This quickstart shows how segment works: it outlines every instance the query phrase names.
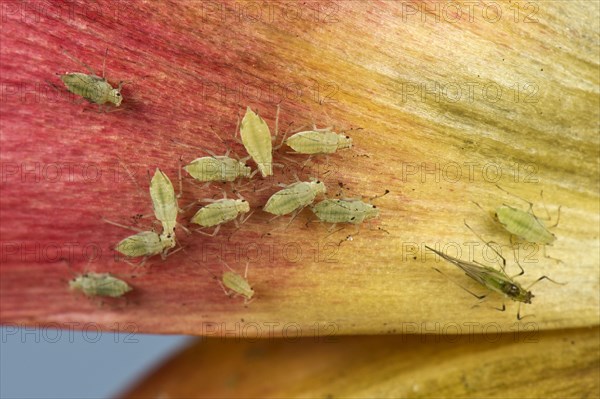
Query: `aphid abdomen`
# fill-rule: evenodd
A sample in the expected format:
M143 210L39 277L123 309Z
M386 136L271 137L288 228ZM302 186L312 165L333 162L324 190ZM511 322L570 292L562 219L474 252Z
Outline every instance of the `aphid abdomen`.
M190 221L204 227L210 227L225 223L234 219L239 215L234 200L222 200L208 205L200 209L193 217Z
M346 223L359 224L367 220L378 216L378 211L373 205L357 200L337 200L329 199L320 202L313 207L313 211L319 220L328 223Z
M150 184L150 193L156 218L161 222L165 231L170 232L174 231L178 212L177 200L173 186L168 177L161 171L157 168Z
M263 177L269 176L273 174L272 169L272 144L270 131L265 121L248 107L245 115L241 123L240 132L242 142L248 153L256 163Z
M109 94L113 88L103 79L97 76L78 73L70 73L59 76L69 91L84 98L90 102L98 104L103 104L109 101L108 98Z
M102 274L98 273L89 273L77 277L69 283L70 288L79 290L87 296L98 296L119 297L132 290L132 289L126 282L114 277L107 273Z
M249 284L246 279L234 272L227 271L223 273L222 280L224 286L230 289L236 293L242 295L247 299L251 299L254 295L254 291Z
M215 181L232 182L241 176L246 177L250 175L250 168L244 164L234 159L223 156L216 157L204 157L196 159L184 167L187 172L198 181L205 182Z
M337 149L338 145L337 134L331 132L306 131L297 133L286 140L286 144L291 147L295 151L304 154L325 154L334 153Z
M164 249L171 248L175 245L173 240L172 246L170 242L164 242L158 234L152 231L144 231L128 237L119 242L115 248L118 252L129 257L152 256L161 253Z
M277 192L270 197L263 209L267 212L279 216L289 214L302 207L304 207L312 203L317 195L317 191L313 187L313 183L309 182L297 182Z
M498 208L496 212L498 219L505 229L514 235L522 238L529 242L543 244L551 244L556 239L545 227L542 222L536 218L533 214L517 209L505 206Z

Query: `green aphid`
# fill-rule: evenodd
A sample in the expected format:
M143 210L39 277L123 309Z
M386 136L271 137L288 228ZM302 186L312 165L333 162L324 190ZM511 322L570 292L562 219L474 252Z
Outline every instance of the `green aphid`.
M319 154L329 154L334 153L338 150L344 149L352 147L352 139L347 135L335 133L328 128L326 129L317 129L309 131L303 131L295 134L285 140L285 144L292 148L296 152L302 154L308 154L312 155Z
M177 199L172 183L169 179L161 170L157 168L153 177L150 183L150 195L152 200L155 216L161 223L163 227L163 234L172 234L177 224L177 217L179 210Z
M319 220L323 222L336 224L343 223L360 224L367 220L378 217L379 211L376 206L356 199L327 199L318 203L311 207L312 211Z
M543 222L537 218L534 214L506 205L496 208L495 216L499 222L508 232L529 242L548 245L552 244L556 240L556 236L547 229Z
M228 295L240 295L244 297L244 301L247 305L251 301L255 293L250 285L247 280L248 263L246 263L245 273L243 277L234 271L226 264L225 264L231 271L225 271L222 276L222 285L232 291L228 291L224 288L225 293Z
M285 215L301 209L313 203L317 195L326 194L326 187L323 182L313 179L309 182L299 182L288 185L283 189L277 192L270 197L263 209L265 211L278 216Z
M220 228L220 225L230 221L234 221L238 227L240 223L244 223L250 215L242 220L242 215L250 212L250 206L247 200L241 199L229 199L226 198L218 200L209 200L214 202L198 210L190 221L203 227L210 227L217 226L214 232L209 235L213 236L216 235ZM240 218L240 222L237 221L238 215Z
M59 74L60 79L62 80L68 91L82 97L91 103L102 105L107 103L111 103L118 107L121 103L123 99L121 92L124 82L120 82L117 88L114 88L110 85L105 77L105 66L107 49L105 54L102 77L97 76L95 72L87 65L73 57L65 51L63 52L74 61L79 63L91 72L91 74L77 73L71 73Z
M241 123L240 132L242 142L248 153L256 163L263 177L271 176L273 174L272 153L272 137L268 126L265 121L248 107L246 113Z
M210 182L214 181L223 182L232 182L241 177L251 177L251 168L246 166L244 162L225 156L199 157L188 164L184 168L193 178L201 182Z
M166 259L169 250L175 247L176 245L175 237L173 233L169 234L164 233L160 235L153 231L141 231L122 240L116 245L115 250L126 256L131 258L142 257L148 258L149 257L160 254L162 259Z
M530 304L531 300L534 296L531 292L526 290L517 282L510 277L503 271L497 270L491 267L464 261L450 256L429 247L425 246L429 250L434 252L449 262L457 266L465 272L465 274L483 286L491 290L504 295L509 298L515 301ZM486 296L480 296L475 295L478 299L482 299Z
M519 302L519 307L517 315L517 319L521 320L520 311L520 307L521 303L531 304L531 300L534 296L529 289L538 282L544 279L560 284L546 276L542 276L524 289L514 278L524 274L524 270L518 262L517 263L520 269L520 273L512 277L508 276L505 270L506 266L506 260L501 254L487 243L485 244L496 253L502 260L501 270L496 269L479 263L463 261L445 254L430 247L426 246L426 248L463 270L465 274L486 288L492 291L503 295L514 301ZM463 289L480 300L486 298L488 294L482 295L478 295L458 284ZM475 234L479 239L483 241L483 239L473 231L471 227L465 222L465 226ZM497 310L504 311L506 306L503 304L502 308ZM433 268L441 274L445 274L435 268Z
M504 229L513 235L529 242L545 245L550 245L556 240L556 236L545 226L544 222L533 213L533 203L530 202L507 191L496 185L501 190L520 199L529 204L529 209L526 211L507 205L506 204L497 208L494 215L494 219L502 225ZM560 218L560 211L561 207L559 205L557 221L552 227L557 226ZM484 210L478 203L474 202L480 209ZM543 200L543 191L541 194ZM548 220L550 218L548 213Z
M69 282L70 289L80 291L87 296L121 297L132 289L126 282L110 275L109 273L96 273L90 272L78 276Z

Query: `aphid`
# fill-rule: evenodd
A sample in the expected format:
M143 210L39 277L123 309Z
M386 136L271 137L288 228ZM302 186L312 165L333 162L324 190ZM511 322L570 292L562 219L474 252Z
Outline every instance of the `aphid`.
M547 245L552 244L556 239L556 237L533 212L533 203L508 192L497 185L499 189L524 201L529 204L528 212L506 205L501 206L496 209L495 217L499 222L508 232L529 242ZM559 205L558 212L557 222L552 227L557 226L560 218L560 211L561 207ZM543 190L540 195L543 197ZM550 219L547 209L548 219Z
M222 224L230 221L234 221L237 227L248 219L250 215L242 219L242 215L250 212L250 205L245 199L232 199L224 198L219 200L205 199L205 201L210 201L212 203L198 210L190 221L203 227L208 227L217 226L211 236L216 235ZM240 218L240 222L237 221L238 215ZM198 232L203 233L202 231L198 230Z
M263 177L269 176L273 174L272 153L272 139L269 128L265 121L248 107L246 113L241 123L240 132L242 142L248 153L256 163ZM277 123L279 112L278 106L276 120L276 133L277 131Z
M176 246L175 227L178 224L176 220L179 209L177 203L177 199L172 184L166 175L157 168L153 177L150 183L150 193L153 204L155 216L161 223L163 230L160 234L153 231L143 231L137 228L120 224L103 218L108 223L124 228L138 232L138 233L125 238L116 245L115 250L120 253L130 258L143 256L144 257L140 265L143 265L149 257L160 254L163 261L168 255L170 250Z
M347 135L335 133L329 128L324 129L316 129L309 131L305 131L299 132L286 139L284 142L296 152L302 154L308 154L312 155L319 154L331 154L341 149L352 148L352 139Z
M90 272L78 276L70 281L69 282L70 289L80 291L87 296L95 296L118 297L122 296L133 289L124 281L112 276L108 273L96 273Z
M208 153L209 157L198 157L183 168L196 180L202 182L211 182L215 181L222 182L232 182L241 177L252 177L251 167L246 166L245 161L251 157L240 159L236 159L229 157L231 150L229 147L225 154L220 156L216 155L208 149L179 142L171 138L173 142L190 147L198 148ZM213 131L216 137L224 144L225 144L219 135ZM236 129L237 132L239 125L239 117Z
M263 209L265 211L278 216L285 215L300 210L308 205L312 204L317 195L326 193L326 186L321 182L312 178L310 182L297 182L289 185L272 195L267 202Z
M251 177L251 168L246 166L244 162L226 156L218 156L214 155L209 157L203 157L195 159L183 168L195 179L201 182L209 182L213 181L226 182L232 182L241 177Z
M163 227L163 234L167 233L169 234L173 233L177 223L176 219L179 211L177 200L173 186L169 179L161 170L157 168L154 175L151 180L149 190L153 205L155 216L161 223Z
M376 206L356 199L326 199L314 205L311 209L320 221L330 223L343 223L360 224L367 220L378 217L379 211Z
M102 77L97 76L93 69L84 63L71 56L68 52L64 51L67 56L87 69L92 74L76 73L71 73L59 74L61 80L62 80L68 91L82 97L91 103L99 104L101 111L103 103L111 103L119 107L122 101L121 89L124 83L122 80L117 88L113 88L107 81L105 74L106 56L109 49L106 49L103 65Z
M173 234L162 234L160 235L153 231L141 231L122 240L116 245L115 250L128 257L133 258L143 256L145 258L160 254L162 259L166 259L169 251L177 245Z
M529 289L535 284L543 279L547 279L555 283L560 284L546 276L542 276L524 289L514 278L525 273L518 261L517 264L522 272L512 277L508 276L505 270L506 262L505 258L497 251L486 243L502 260L501 271L491 267L476 263L463 261L445 254L430 247L426 246L426 248L463 270L465 274L489 290L499 293L519 303L519 309L516 317L521 321L520 310L521 303L531 304L531 300L534 296ZM488 294L482 295L478 295L472 292L461 285L458 285L480 300L486 298ZM474 232L469 225L465 222L466 227ZM497 310L504 311L505 309L504 303L502 308ZM439 269L433 268L440 273L443 274Z
M222 281L223 289L227 295L231 295L231 294L243 296L245 304L248 304L252 299L254 295L254 291L250 285L247 280L247 276L248 266L249 262L246 263L245 273L243 277L234 271L223 261L222 261L231 271L225 271L222 276ZM228 291L224 287L226 287L232 291Z

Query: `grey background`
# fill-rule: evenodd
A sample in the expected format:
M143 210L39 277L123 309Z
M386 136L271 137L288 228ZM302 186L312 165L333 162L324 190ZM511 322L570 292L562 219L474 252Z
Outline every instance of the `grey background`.
M86 330L59 330L51 328L21 328L10 324L0 327L0 397L5 399L22 398L110 398L122 392L135 383L148 372L182 348L198 339L186 336L146 335L132 332L120 333L99 332L91 323ZM132 331L131 327L124 326L120 331Z

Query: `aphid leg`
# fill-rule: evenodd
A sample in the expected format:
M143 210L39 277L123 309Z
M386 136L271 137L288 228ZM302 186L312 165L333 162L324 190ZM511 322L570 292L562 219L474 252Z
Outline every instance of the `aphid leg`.
M108 50L108 48L106 48L104 58L103 60L102 75L101 77L105 80L106 80L105 72L106 68L106 61ZM120 90L120 87L119 88Z
M182 224L178 222L176 222L176 226L180 228L188 235L192 234L191 233L189 229Z
M291 224L293 221L298 215L305 207L305 206L297 210L293 213L291 218L289 222L288 222L284 228L284 230L288 228Z
M547 245L543 245L543 254L545 258L550 259L558 263L564 263L561 259L555 258L548 255L547 256L546 249Z
M138 232L141 232L145 230L143 230L133 226L129 226L125 225L109 220L102 216L101 218L106 222L113 225L127 229Z
M342 243L346 241L353 241L353 236L351 235L347 235L345 239L339 241L338 246L338 247L341 246Z
M478 295L466 288L460 284L449 278L446 274L442 272L438 269L434 267L432 268L444 276L449 280L466 291L479 300L481 300L487 297L488 294L480 295Z
M555 224L549 227L552 228L557 227L560 219L561 209L562 205L561 204L558 208L557 216L557 220Z
M217 225L213 232L213 233L210 234L203 231L202 230L201 228L194 230L195 232L208 236L212 237L216 236L216 235L220 229L221 225L220 223L219 225Z
M529 290L532 286L545 279L550 281L556 284L561 285L565 285L568 283L561 283L554 280L544 275L536 280L531 284L527 287L526 286L525 290Z
M174 250L170 251L172 250L169 248L165 249L160 255L162 260L165 260L170 256L178 252L184 248L181 246L180 246Z
M481 205L474 201L470 201L474 204L494 223L496 223L496 221L490 216L489 212L485 211Z
M226 288L220 280L217 280L218 284L220 285L224 292L226 296L230 297L231 299L232 295L232 291L228 291Z
M88 70L92 75L97 76L96 72L89 66L75 57L70 54L66 49L62 49L63 53L64 54L73 61L79 64Z
M522 275L524 274L524 270L521 265L519 261L518 256L516 252L517 248L513 247L513 257L515 261L519 267L521 271L517 274L513 276L511 276L511 279Z
M333 231L337 225L336 223L333 223L328 229L329 232Z

